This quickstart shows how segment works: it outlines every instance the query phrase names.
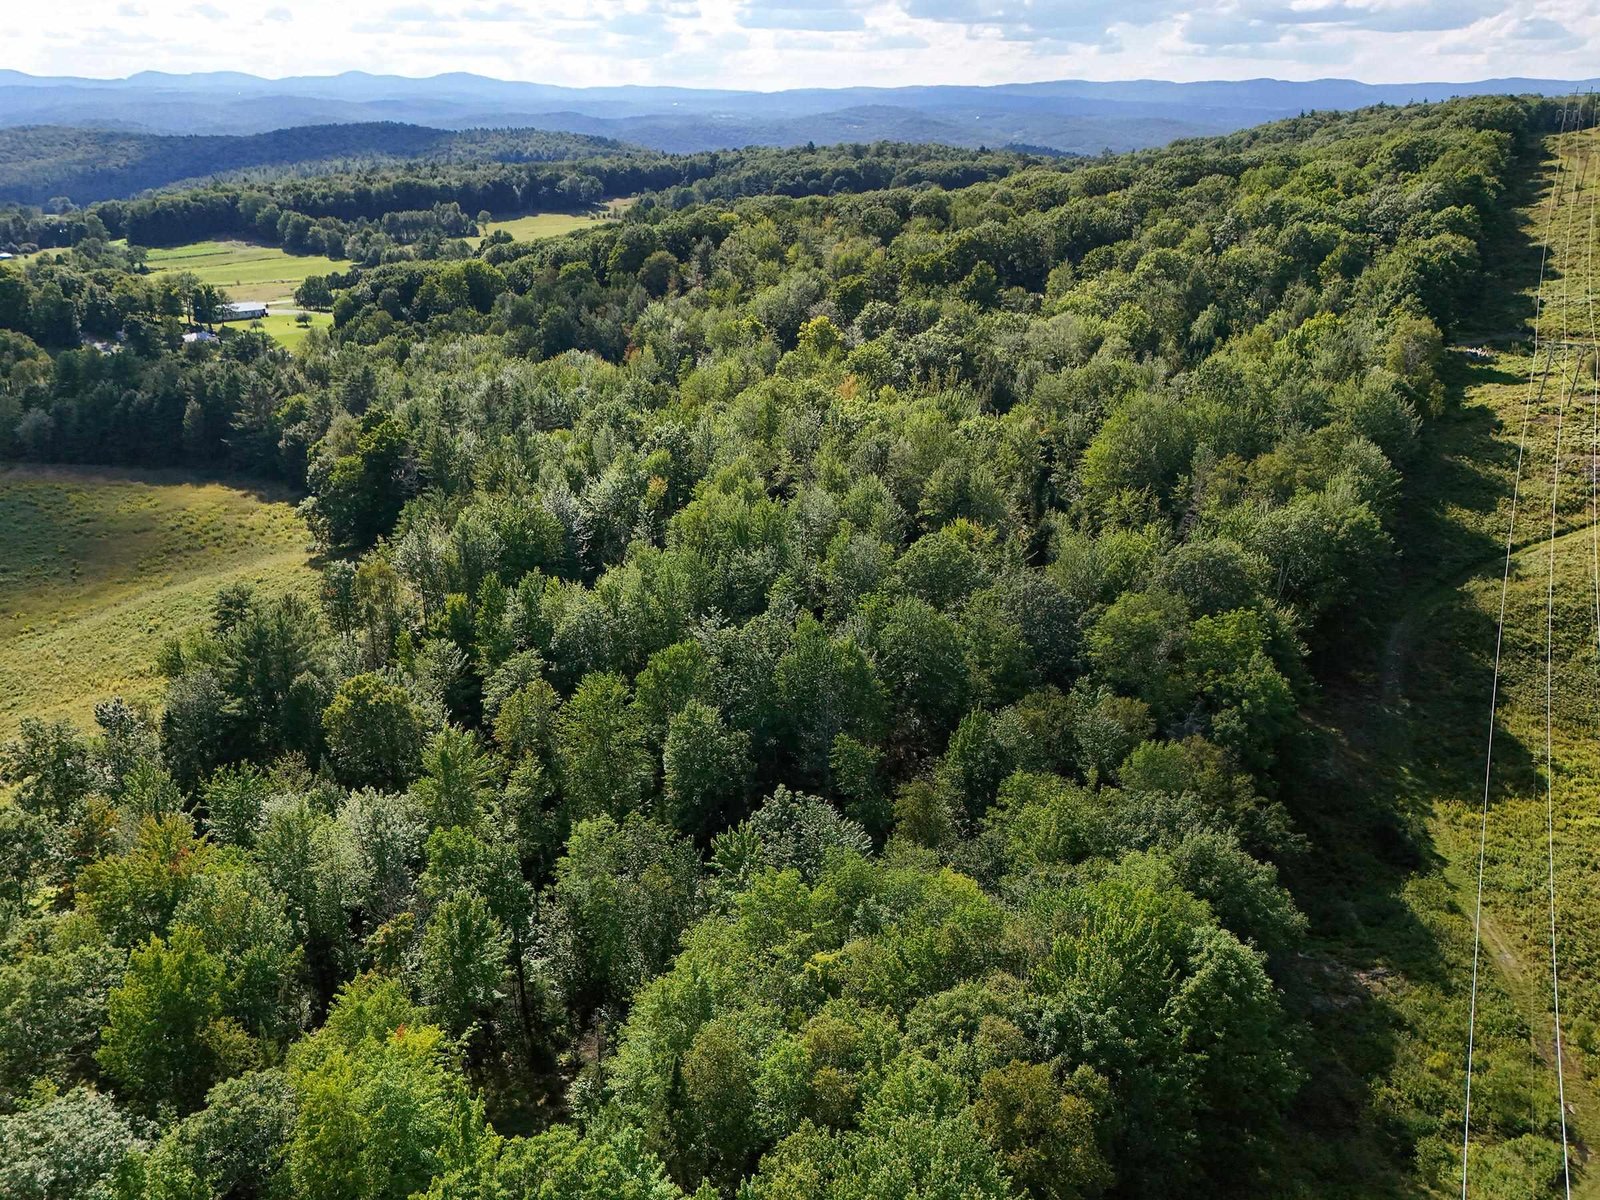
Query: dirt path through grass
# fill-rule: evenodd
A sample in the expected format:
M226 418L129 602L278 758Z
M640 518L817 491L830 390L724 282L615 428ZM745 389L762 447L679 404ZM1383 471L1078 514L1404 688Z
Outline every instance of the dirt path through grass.
M1486 861L1475 1054L1469 1195L1475 1200L1516 1200L1561 1194L1548 926L1544 718L1546 586L1552 553L1555 561L1554 670L1555 830L1565 1077L1576 1196L1600 1200L1600 1177L1587 1148L1600 1142L1600 738L1600 666L1595 649L1592 583L1591 420L1587 390L1567 408L1554 541L1550 537L1556 423L1579 352L1567 352L1542 394L1528 349L1541 242L1552 233L1547 286L1571 307L1593 287L1586 225L1547 205L1558 154L1600 153L1600 133L1551 140L1518 207L1521 219L1492 245L1489 275L1510 285L1462 342L1501 348L1491 355L1452 355L1449 411L1426 426L1421 451L1408 466L1400 542L1405 550L1369 668L1328 689L1302 781L1302 822L1317 849L1316 860L1290 873L1314 926L1306 1022L1327 1056L1316 1086L1324 1094L1342 1081L1351 1106L1366 1104L1366 1116L1336 1127L1324 1173L1343 1171L1348 1179L1314 1188L1317 1196L1460 1195L1464 1084L1486 734L1499 601L1525 408L1529 405L1508 590Z

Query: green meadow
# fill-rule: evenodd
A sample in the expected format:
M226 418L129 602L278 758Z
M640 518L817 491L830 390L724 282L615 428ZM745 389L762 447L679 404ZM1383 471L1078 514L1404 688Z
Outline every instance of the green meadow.
M272 312L264 319L250 324L249 328L260 328L291 351L297 349L304 340L310 329L328 330L332 328L332 315L325 312L307 312L311 322L305 326L299 322L300 312Z
M192 273L202 281L224 289L233 301L253 300L271 303L290 303L295 289L307 276L326 274L344 269L349 266L320 255L291 255L278 248L237 241L201 241L180 246L149 250L147 262L152 272L181 271Z
M138 700L155 699L160 686L153 667L161 643L206 622L218 587L247 582L270 594L311 589L315 583L306 548L310 538L289 497L181 473L0 465L0 682L0 739L12 734L23 714L88 721L95 701L116 693Z
M617 216L634 202L634 197L609 200L593 212L576 214L551 212L533 214L494 220L480 227L485 238L501 230L508 232L515 241L529 241L556 237L594 227L607 216Z

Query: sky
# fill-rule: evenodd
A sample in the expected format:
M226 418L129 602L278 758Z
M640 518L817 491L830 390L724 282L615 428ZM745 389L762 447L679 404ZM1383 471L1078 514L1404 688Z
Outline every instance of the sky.
M1114 79L1358 78L1370 82L1459 81L1508 76L1583 78L1600 71L1600 0L1222 0L1196 7L1166 0L575 0L171 0L59 0L42 8L17 4L7 18L0 66L40 74L117 77L148 69L176 72L238 70L271 77L359 70L416 77L454 71L570 86L640 84L770 89L806 86L1004 83L1063 78Z

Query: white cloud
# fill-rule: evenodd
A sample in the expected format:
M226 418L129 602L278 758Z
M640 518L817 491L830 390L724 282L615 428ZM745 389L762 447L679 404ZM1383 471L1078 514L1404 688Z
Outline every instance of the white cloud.
M207 0L63 0L47 11L12 13L0 66L38 73L115 77L143 70L188 71L239 70L269 76L335 73L351 69L418 76L460 71L575 86L657 82L727 88L1005 82L1054 78L1220 78L1271 75L1292 79L1342 74L1375 82L1504 76L1585 77L1600 63L1600 4L1587 0L1258 0L1216 0L1203 6L1174 0L597 0L559 7L550 0L468 0L459 8L433 0L275 0L263 11Z

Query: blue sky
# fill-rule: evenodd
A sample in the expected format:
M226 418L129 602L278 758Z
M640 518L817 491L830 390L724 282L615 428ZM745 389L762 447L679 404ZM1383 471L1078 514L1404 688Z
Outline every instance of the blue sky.
M1583 77L1600 72L1600 0L1253 0L1223 0L1198 7L1164 0L586 0L558 4L527 0L60 0L29 17L21 4L10 15L0 66L38 73L113 77L144 69L178 71L232 69L270 76L329 73L352 69L411 75L458 71L568 85L639 84L772 88L861 84L990 83L1073 77L1190 79L1346 76L1377 82L1472 79L1516 75Z

